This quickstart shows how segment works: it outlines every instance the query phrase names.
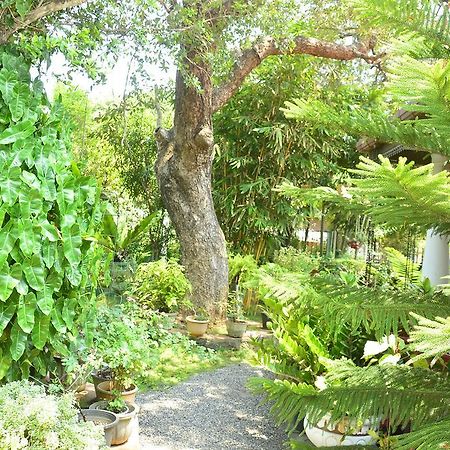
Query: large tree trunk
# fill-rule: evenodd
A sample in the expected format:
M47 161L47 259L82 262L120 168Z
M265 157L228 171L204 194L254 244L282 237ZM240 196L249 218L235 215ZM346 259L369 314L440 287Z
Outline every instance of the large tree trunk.
M174 127L170 130L157 130L159 153L156 169L157 176L163 200L176 230L181 245L182 261L186 269L186 274L193 287L192 300L196 307L206 309L212 319L218 319L224 316L228 291L228 266L225 239L218 222L213 203L211 188L211 173L213 157L212 110L212 93L211 78L207 67L195 65L189 69L196 74L202 86L201 91L186 84L181 73L177 73L176 97Z

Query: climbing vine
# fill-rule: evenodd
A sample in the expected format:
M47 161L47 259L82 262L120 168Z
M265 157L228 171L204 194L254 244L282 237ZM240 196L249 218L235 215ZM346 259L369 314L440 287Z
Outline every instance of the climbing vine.
M49 103L40 81L31 79L29 65L22 56L0 50L0 331L0 378L9 380L44 375L55 367L58 359L69 354L70 345L80 340L89 342L95 313L95 289L101 266L103 252L96 242L95 236L101 223L105 206L99 200L100 193L93 179L82 176L73 162L69 148L69 138L61 105Z

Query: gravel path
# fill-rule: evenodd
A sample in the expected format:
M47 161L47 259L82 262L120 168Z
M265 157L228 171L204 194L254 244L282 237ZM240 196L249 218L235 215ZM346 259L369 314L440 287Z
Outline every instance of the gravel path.
M245 387L247 379L252 376L263 376L264 372L260 369L242 363L198 374L186 381L164 391L152 391L138 396L138 403L142 406L139 418L142 450L281 450L287 437L283 430L276 427L266 405L258 405L261 399L255 396Z

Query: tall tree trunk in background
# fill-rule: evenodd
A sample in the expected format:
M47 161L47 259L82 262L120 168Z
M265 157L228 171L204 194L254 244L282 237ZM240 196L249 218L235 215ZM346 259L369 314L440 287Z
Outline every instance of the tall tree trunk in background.
M205 308L213 320L224 316L228 292L228 267L225 240L217 219L212 198L211 174L213 155L213 145L212 114L218 110L235 94L246 78L266 57L285 54L303 54L341 60L364 59L371 62L377 58L370 55L371 49L325 42L312 38L297 36L289 47L280 46L273 37L269 36L259 39L255 45L242 51L225 82L213 89L211 68L209 64L211 53L215 51L214 39L206 33L203 40L196 35L190 36L191 27L187 26L184 42L181 46L184 56L178 67L176 85L174 127L169 130L162 129L159 122L156 132L158 147L158 157L155 168L163 201L173 223L181 244L182 260L193 288L192 299L195 306ZM202 9L208 3L195 0L191 6L196 5L201 19L208 23L212 33L220 37L225 24L219 25L220 20L228 20L234 15L226 13L232 10L235 1L219 2L220 8Z
M203 64L195 54L191 54L186 62L189 72L197 77L201 85L201 90L186 84L182 72L177 72L174 127L170 130L157 129L159 153L156 165L156 172L164 204L168 211L181 244L182 262L186 269L186 274L192 284L192 301L197 308L204 308L214 320L224 317L228 292L228 265L225 239L217 218L213 204L211 178L213 155L212 108L212 85L210 69L207 64Z

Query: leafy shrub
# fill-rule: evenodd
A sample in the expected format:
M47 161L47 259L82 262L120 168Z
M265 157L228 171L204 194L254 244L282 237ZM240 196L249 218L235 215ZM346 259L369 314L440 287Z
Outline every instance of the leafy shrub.
M0 293L0 378L11 380L45 375L56 367L55 355L68 356L68 344L73 337L80 336L80 330L87 341L91 341L93 318L95 314L95 288L101 268L102 252L95 239L105 208L99 201L99 191L94 181L80 175L69 150L69 137L61 106L57 103L53 106L49 104L40 82L30 80L30 65L21 57L0 50Z
M66 450L97 450L104 445L103 431L102 427L94 425L93 422L78 422L77 410L74 406L74 399L69 393L59 397L46 394L43 387L32 384L26 381L9 383L0 387L0 450L22 449L33 450L51 449Z
M276 254L274 259L274 263L279 265L285 269L292 271L310 272L313 270L318 269L320 262L320 258L314 256L309 253L297 249L292 247L287 247L279 250Z
M149 338L148 330L143 323L139 323L124 312L123 308L117 307L113 309L106 309L100 310L94 343L96 348L96 354L100 361L108 366L111 371L114 378L120 388L127 388L134 384L138 376L142 376L149 367L156 363L158 356L156 349L157 343Z
M174 260L170 259L168 260L162 259L154 262L144 263L138 266L134 279L132 281L131 295L135 298L137 303L144 311L153 310L158 310L164 312L170 312L177 311L183 307L188 308L190 304L186 297L191 290L191 286L184 273L184 268Z

